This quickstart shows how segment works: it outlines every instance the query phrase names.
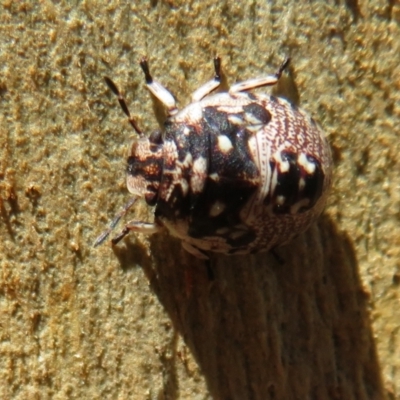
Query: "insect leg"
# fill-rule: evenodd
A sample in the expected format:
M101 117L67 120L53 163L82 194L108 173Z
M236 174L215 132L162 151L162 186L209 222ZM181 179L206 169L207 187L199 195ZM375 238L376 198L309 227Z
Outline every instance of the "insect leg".
M197 258L205 260L209 260L209 258L206 254L206 253L194 246L187 242L183 241L182 242L181 244L183 249Z
M221 81L221 76L220 72L221 70L220 65L221 67L221 61L220 57L216 56L214 59L214 68L215 74L212 80L209 81L203 85L194 92L191 97L192 102L198 102L213 91L220 85Z
M114 218L110 225L108 229L103 232L100 236L99 235L92 246L96 247L102 244L107 238L112 231L116 226L120 220L127 212L133 205L136 202L137 198L135 197L128 202Z
M284 70L288 65L290 61L290 58L286 58L280 66L278 70L274 75L270 75L258 78L252 79L237 83L230 87L229 92L231 94L265 86L271 86L276 84L280 78Z
M148 223L137 221L130 221L119 234L112 239L112 244L114 245L121 241L125 236L131 232L131 231L148 235L155 233L161 230L163 228L159 225L154 223Z
M151 93L159 100L160 100L167 109L169 116L175 115L177 112L176 102L172 94L163 86L157 81L153 79L152 75L150 73L148 64L147 60L144 56L140 61L140 65L144 73L147 86Z

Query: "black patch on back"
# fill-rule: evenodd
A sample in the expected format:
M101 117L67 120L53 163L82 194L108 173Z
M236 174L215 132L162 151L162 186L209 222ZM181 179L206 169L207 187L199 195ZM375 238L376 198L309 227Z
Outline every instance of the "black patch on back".
M257 103L252 103L250 104L243 107L243 108L245 112L251 114L257 119L261 122L260 123L265 125L269 123L270 122L272 117L271 116L270 112L261 105Z
M321 163L314 157L308 154L307 156L308 161L314 164L316 168L313 174L305 174L304 178L305 180L305 187L302 192L303 196L309 198L311 202L307 206L299 210L302 212L312 208L321 196L322 194L324 179L324 174L322 170Z
M302 200L307 199L308 203L300 208L298 212L304 212L312 208L321 196L324 182L324 174L320 162L313 156L307 154L307 160L315 165L315 170L312 174L308 173L302 165L298 163L299 154L282 150L281 155L282 160L289 162L289 170L285 172L279 171L279 163L274 161L270 161L272 175L277 168L277 183L274 191L267 196L263 203L267 205L272 204L274 213L279 214L287 214L291 213L291 207ZM278 203L278 197L283 197L285 200ZM304 180L304 186L300 189L300 181Z
M195 238L200 238L208 236L219 236L225 238L228 243L235 247L245 246L256 238L254 232L249 230L231 237L237 226L241 224L241 230L245 229L239 216L242 209L257 189L259 176L258 170L252 159L248 146L248 141L251 134L244 125L233 124L228 119L229 114L221 111L214 107L204 107L203 112L203 120L201 126L192 126L181 124L170 124L166 125L165 141L173 140L178 148L178 161L183 161L189 151L194 161L200 157L205 158L207 165L207 176L202 193L193 193L190 187L188 195L184 196L178 182L171 182L171 175L164 175L161 180L161 191L165 191L170 185L174 185L170 198L166 202L161 194L158 200L155 212L156 217L160 217L174 221L185 218L189 223L188 235ZM226 155L218 148L218 135L224 135L228 137L234 147ZM219 215L212 217L210 211L216 202L224 204L225 208ZM248 110L266 120L266 114L261 115L261 111L256 107L252 107ZM190 184L191 170L187 169L184 176ZM185 129L191 130L187 136L182 133ZM214 174L219 176L217 180L209 178Z
M218 175L217 181L208 177L204 190L192 205L190 212L190 222L189 235L198 238L205 236L217 236L216 231L227 227L229 232L236 225L241 223L239 215L244 206L255 191L257 187L256 181L259 175L257 168L253 161L248 148L248 141L250 133L246 131L244 126L231 123L228 119L228 114L220 111L213 107L207 107L203 110L204 122L201 133L209 138L209 166L208 175ZM228 137L233 146L232 150L226 154L220 151L218 144L218 135L224 135ZM213 205L217 201L225 205L225 210L217 216L211 218L210 211ZM229 236L230 232L219 235L223 237ZM247 240L242 238L242 242ZM230 238L226 237L228 242Z
M299 195L298 188L299 190L299 183L301 175L300 169L297 163L297 154L290 152L282 152L281 155L282 160L289 162L289 170L284 173L278 172L277 186L276 187L273 195L275 199L279 196L283 196L285 200L284 204L275 204L274 209L275 213L290 213L290 207L298 201ZM278 164L275 165L278 167Z
M248 141L250 137L251 133L245 130L245 124L243 126L231 123L228 119L228 114L224 112L219 111L213 107L208 107L204 109L204 123L201 132L209 137L209 150L210 154L209 159L210 161L209 174L215 173L227 179L236 180L249 180L258 176L258 170L252 159L248 146ZM222 153L218 147L218 135L223 135L228 137L233 145L233 149L227 154Z
M200 238L204 236L217 236L216 231L223 228L227 228L231 231L233 227L241 223L239 216L240 212L248 200L255 190L255 186L240 181L235 183L231 180L223 179L217 182L208 178L204 191L200 194L195 206L191 211L190 216L189 236ZM218 215L214 217L210 217L210 211L213 205L217 201L225 205L225 209ZM221 234L222 237L229 236L230 232Z

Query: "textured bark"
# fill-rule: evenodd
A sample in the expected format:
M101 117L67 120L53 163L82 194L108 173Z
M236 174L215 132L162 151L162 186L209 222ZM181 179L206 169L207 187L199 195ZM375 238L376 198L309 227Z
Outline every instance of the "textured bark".
M400 7L396 2L254 1L236 3L229 1L182 1L89 2L3 1L0 13L0 399L276 399L400 399L399 273L400 259L399 189L400 63ZM93 250L93 241L128 198L124 180L125 159L133 133L102 78L109 75L125 93L132 113L143 130L149 133L158 127L137 61L147 54L155 77L175 93L182 107L196 88L212 76L212 56L221 55L226 84L274 71L286 54L292 57L290 76L278 90L307 110L328 133L335 160L334 186L324 215L309 231L277 251L283 263L271 254L241 257L214 256L207 264L181 252L179 242L165 234L129 237L113 251L107 244ZM143 203L136 205L134 219L151 219ZM162 112L154 102L157 120L162 120Z

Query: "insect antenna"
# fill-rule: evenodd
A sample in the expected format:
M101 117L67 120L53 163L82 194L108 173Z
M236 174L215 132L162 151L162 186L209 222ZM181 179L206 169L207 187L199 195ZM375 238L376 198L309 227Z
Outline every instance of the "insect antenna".
M126 116L127 116L130 123L133 128L140 136L142 135L142 131L139 127L136 121L131 115L129 110L125 99L114 82L108 77L104 77L104 79L107 85L113 93L117 96L119 104Z
M98 236L95 241L92 247L96 247L102 244L107 238L114 229L120 220L127 212L133 205L136 202L137 198L132 198L120 211L114 218L110 225L108 229L107 229Z

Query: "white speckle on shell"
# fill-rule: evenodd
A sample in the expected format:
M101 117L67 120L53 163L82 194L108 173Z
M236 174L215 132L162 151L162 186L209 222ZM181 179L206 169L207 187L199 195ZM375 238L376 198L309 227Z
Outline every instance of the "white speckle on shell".
M219 215L225 210L226 206L226 205L218 201L214 203L211 208L209 214L211 217L215 217Z
M226 154L230 152L233 148L233 146L231 140L225 135L218 135L218 147L220 151L224 154Z
M301 153L298 159L299 164L304 167L304 169L308 172L306 173L312 174L315 172L316 166L314 163L310 162L309 161L304 153Z
M203 187L204 183L204 179L206 175L207 169L207 162L205 158L203 157L199 157L193 162L192 171L192 176L190 180L190 186L193 192L196 193L200 193Z
M235 125L239 125L243 124L243 119L240 117L236 115L229 115L228 117L228 121L233 124Z

